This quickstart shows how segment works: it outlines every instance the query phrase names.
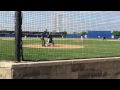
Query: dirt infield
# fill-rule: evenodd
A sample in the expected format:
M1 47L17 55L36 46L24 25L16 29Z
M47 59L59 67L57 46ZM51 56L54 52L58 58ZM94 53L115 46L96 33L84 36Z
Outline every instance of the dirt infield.
M3 38L0 40L15 40L15 38Z
M43 47L39 44L26 44L28 45L23 45L23 47L32 48L50 48L63 49L61 48L66 49L71 49L80 48L84 48L84 46L74 45L61 44L56 44L53 46Z

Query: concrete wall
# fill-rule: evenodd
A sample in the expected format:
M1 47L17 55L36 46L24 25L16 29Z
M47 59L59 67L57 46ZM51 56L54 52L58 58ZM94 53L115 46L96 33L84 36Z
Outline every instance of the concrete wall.
M0 78L4 78L19 79L120 79L120 58L118 57L114 57L112 58L103 58L95 59L97 58L91 59L86 59L68 60L54 61L36 62L23 62L19 63L5 62L0 62Z

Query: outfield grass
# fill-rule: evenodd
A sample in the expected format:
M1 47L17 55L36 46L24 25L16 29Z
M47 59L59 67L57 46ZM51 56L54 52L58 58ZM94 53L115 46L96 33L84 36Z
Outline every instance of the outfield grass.
M81 41L80 39L54 39L55 44L61 44L78 45L83 46L86 48L74 49L53 49L49 48L51 49L45 48L47 49L41 48L37 49L29 48L23 48L24 54L24 59L27 60L48 60L61 59L65 59L82 58L86 58L101 57L118 56L120 56L120 41L115 40L113 41L103 41L100 39L87 39L82 42ZM0 39L0 60L14 60L14 50L15 52L14 45L14 39L12 40L3 40L1 37ZM28 38L30 39L23 39L23 43L24 45L27 44L41 44L41 43L40 39L34 39Z

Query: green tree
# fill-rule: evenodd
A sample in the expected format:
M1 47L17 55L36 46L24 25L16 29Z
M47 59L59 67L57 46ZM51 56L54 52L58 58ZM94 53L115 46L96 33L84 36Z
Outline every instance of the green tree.
M79 34L77 32L73 32L74 36L75 35Z
M83 36L87 34L87 33L83 31L79 33L81 34L79 35Z
M119 36L120 39L120 31L114 31L113 30L112 35L117 36Z
M80 32L81 40L83 40L83 36L87 34L85 31L81 31L83 32Z

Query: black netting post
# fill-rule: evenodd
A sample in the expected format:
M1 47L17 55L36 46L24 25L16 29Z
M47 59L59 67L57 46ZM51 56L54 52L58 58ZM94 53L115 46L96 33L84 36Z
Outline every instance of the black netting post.
M22 12L20 11L15 11L15 62L20 62L21 60L20 61L21 55L21 42L22 28L22 14L21 16Z

